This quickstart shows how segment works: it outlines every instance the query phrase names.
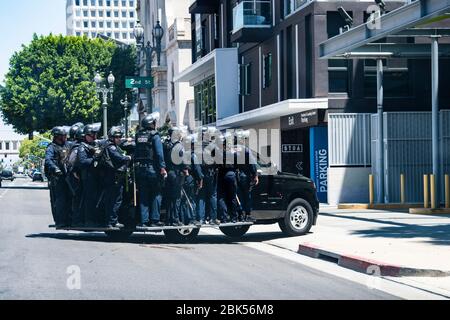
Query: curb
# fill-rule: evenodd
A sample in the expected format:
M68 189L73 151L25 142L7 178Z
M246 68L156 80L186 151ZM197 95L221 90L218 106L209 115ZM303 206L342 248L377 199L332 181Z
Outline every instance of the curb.
M400 265L390 264L357 256L342 254L323 249L312 244L307 243L303 243L299 245L297 253L313 258L326 260L336 262L339 266L370 275L398 277L410 276L421 277L443 277L450 276L450 271L437 270L431 269L425 269L405 267Z
M351 204L353 203L349 203L347 204L339 204L338 206L338 210L407 210L413 208L418 208L423 207L423 204L410 203L408 204L395 203L389 204L375 204L357 203Z

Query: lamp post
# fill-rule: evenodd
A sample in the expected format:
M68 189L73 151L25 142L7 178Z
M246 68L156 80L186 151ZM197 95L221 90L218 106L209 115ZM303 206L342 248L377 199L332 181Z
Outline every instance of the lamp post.
M134 35L136 40L137 46L137 56L138 76L139 74L139 62L140 52L143 52L145 54L146 62L146 72L147 76L151 76L152 55L155 51L157 55L157 62L159 67L161 59L161 45L162 39L164 35L164 31L160 24L160 21L157 22L152 31L153 43L152 46L149 40L144 48L145 39L144 38L144 30L139 21L138 21L134 29ZM152 114L153 108L153 102L151 88L147 88L147 92L148 108L147 112Z
M107 123L107 118L108 96L109 93L110 97L111 102L113 99L113 87L115 82L115 78L111 71L108 77L107 81L109 85L109 88L106 87L106 84L104 84L104 80L98 72L97 71L96 77L95 75L94 81L96 84L96 92L102 96L103 114L103 134L104 138L107 138L108 134Z
M126 94L125 99L126 100L121 100L120 104L124 107L125 121L125 138L128 138L128 112L130 104L128 101L128 98Z

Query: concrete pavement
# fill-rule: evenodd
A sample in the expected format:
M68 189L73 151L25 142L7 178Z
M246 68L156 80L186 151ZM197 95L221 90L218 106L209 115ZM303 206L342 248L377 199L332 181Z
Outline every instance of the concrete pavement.
M234 242L221 235L201 234L196 243L183 245L167 244L163 235L135 235L127 243L112 243L101 233L88 234L56 231L46 228L52 221L49 207L48 190L12 188L0 189L0 249L0 299L219 299L223 300L236 299L397 299L396 295L368 287L364 282L360 283L310 267L296 261L251 248L264 242L284 238L278 230L264 233L252 233L244 240L249 246ZM81 289L70 290L74 274L79 277Z

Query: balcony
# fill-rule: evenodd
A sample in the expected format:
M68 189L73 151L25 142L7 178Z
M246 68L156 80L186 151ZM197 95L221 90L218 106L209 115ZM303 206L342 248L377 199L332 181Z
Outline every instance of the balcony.
M190 3L189 12L192 14L208 14L217 13L218 11L219 6L220 2L219 0L191 0Z
M270 37L272 25L272 0L262 0L258 1L254 0L240 1L233 9L233 30L231 38L233 42L260 42L265 40Z

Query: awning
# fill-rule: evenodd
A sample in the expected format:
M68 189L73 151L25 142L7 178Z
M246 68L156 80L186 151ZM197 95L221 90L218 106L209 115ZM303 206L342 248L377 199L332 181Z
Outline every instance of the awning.
M317 98L313 99L295 99L287 100L253 110L231 116L217 121L216 126L222 129L246 126L271 120L285 116L315 109L328 109L328 98Z

